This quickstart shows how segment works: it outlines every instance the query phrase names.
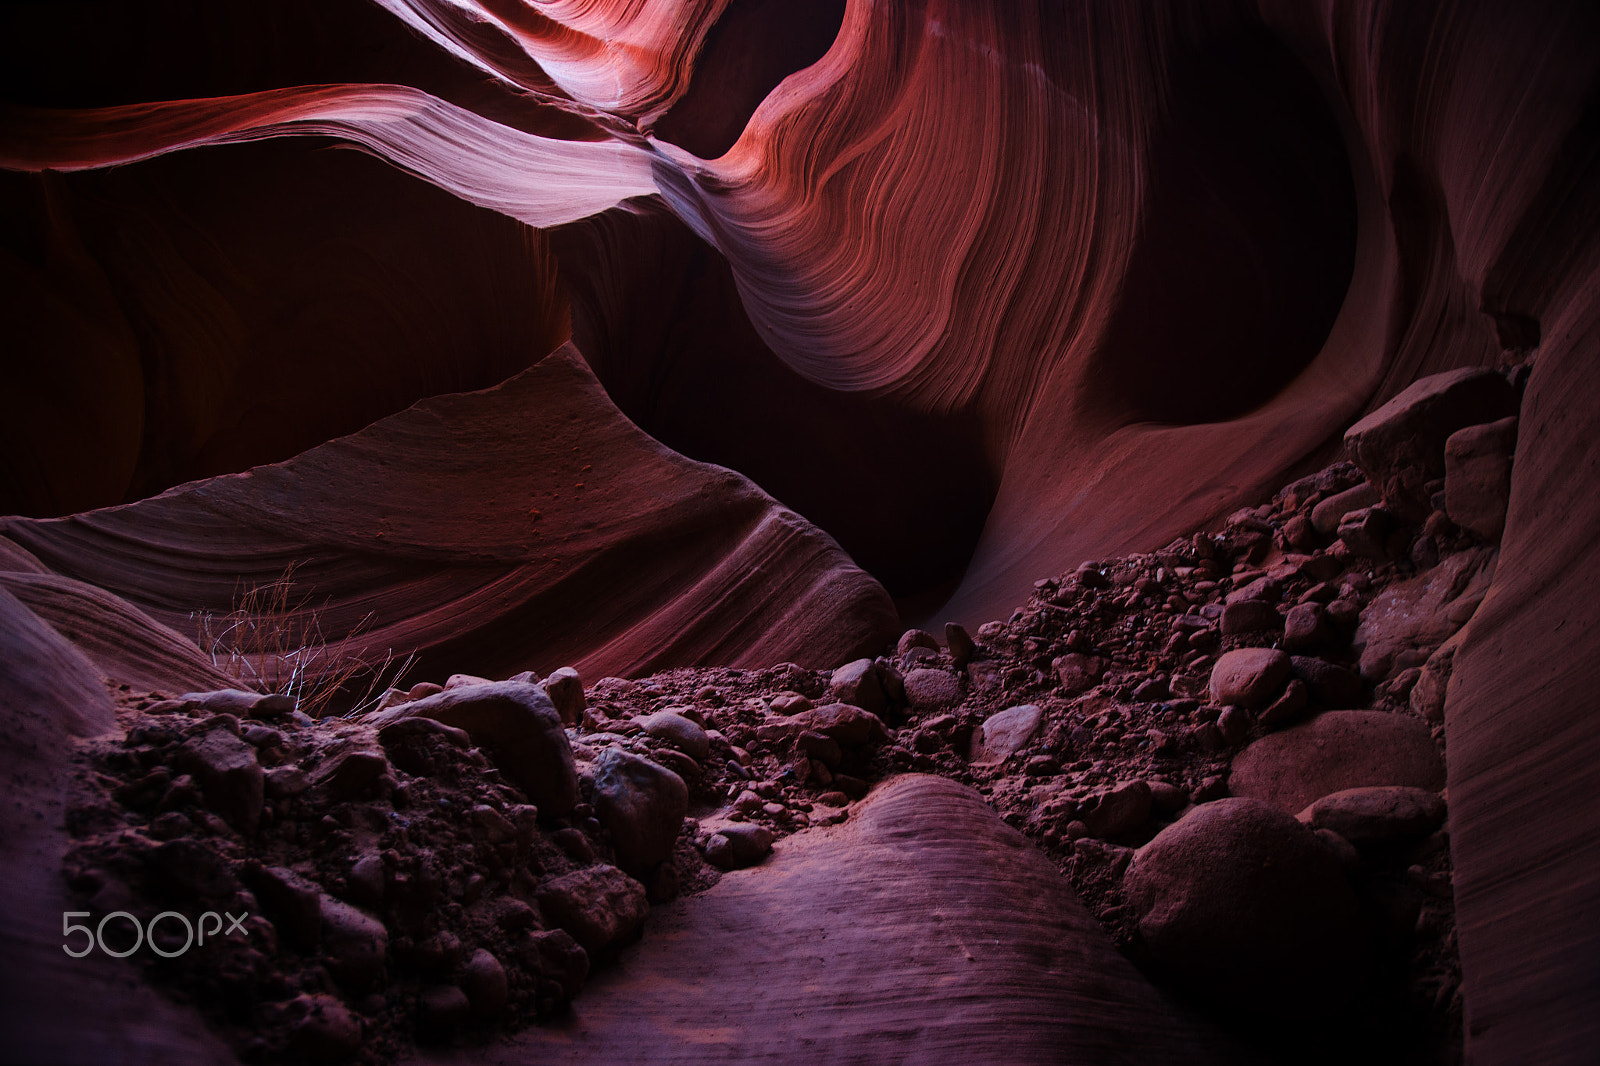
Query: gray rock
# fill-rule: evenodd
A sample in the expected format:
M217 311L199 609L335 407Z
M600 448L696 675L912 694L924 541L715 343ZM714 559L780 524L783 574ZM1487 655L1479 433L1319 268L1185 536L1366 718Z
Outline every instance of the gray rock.
M612 747L603 752L594 765L593 803L597 818L611 833L619 865L626 871L642 875L670 856L688 807L688 789L680 776L652 761Z
M638 718L636 721L646 734L664 741L698 762L702 762L709 756L711 745L705 730L692 720L672 710L668 709Z
M1442 824L1446 814L1445 802L1439 794L1428 790L1399 786L1369 786L1343 790L1320 798L1296 815L1300 821L1320 830L1331 830L1359 848L1426 836Z
M1043 720L1043 710L1036 705L1026 704L1006 709L988 717L972 735L971 762L981 765L992 765L1000 763L1023 748L1037 731Z
M500 682L463 686L375 715L368 715L366 720L381 730L405 718L428 718L465 731L475 743L490 750L501 770L548 816L565 817L577 801L577 777L570 745L558 713L543 688L520 682Z
M546 883L537 891L540 907L547 920L569 934L589 953L598 952L631 936L642 924L648 912L645 887L616 867L598 865L575 871Z
M542 686L557 711L563 724L573 726L581 724L586 706L586 700L580 676L573 667L561 667L551 673L545 680Z
M1252 710L1269 703L1290 675L1291 665L1288 655L1274 649L1248 648L1229 652L1218 658L1211 675L1209 689L1212 702L1219 704L1236 704Z
M1248 799L1227 799L1200 805L1137 851L1124 881L1124 895L1140 935L1158 965L1194 993L1230 1013L1274 1017L1327 1017L1346 1008L1366 983L1372 957L1370 936L1358 900L1335 855L1306 827L1287 814Z

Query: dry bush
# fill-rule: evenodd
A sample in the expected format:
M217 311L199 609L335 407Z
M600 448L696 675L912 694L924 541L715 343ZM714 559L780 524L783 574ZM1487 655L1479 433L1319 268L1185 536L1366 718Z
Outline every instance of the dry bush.
M191 613L199 644L219 670L254 691L288 694L296 700L297 708L312 717L321 717L348 701L345 717L356 715L376 704L390 685L397 683L416 661L415 652L398 661L390 648L379 657L357 641L372 626L375 616L371 611L342 637L330 640L323 629L322 614L326 604L313 608L314 591L295 596L294 574L298 564L291 563L277 580L237 591L230 611L220 616L208 611Z

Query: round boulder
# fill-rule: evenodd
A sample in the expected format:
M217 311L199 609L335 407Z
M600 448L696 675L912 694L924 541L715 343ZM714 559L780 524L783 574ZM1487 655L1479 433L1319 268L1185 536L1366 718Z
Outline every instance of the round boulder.
M703 728L687 717L673 710L669 709L640 717L636 721L645 733L665 742L698 762L704 762L710 753L710 740Z
M959 679L954 674L936 668L920 668L909 671L906 675L904 681L907 702L914 708L920 710L946 709L960 703L962 697Z
M1306 1018L1327 1016L1348 1006L1364 986L1372 955L1370 935L1357 898L1335 854L1294 817L1247 798L1204 803L1137 851L1124 883L1125 895L1154 961L1191 992L1233 1013Z
M670 856L688 807L688 789L680 776L652 761L614 747L606 750L594 763L594 806L597 817L611 833L619 866L630 873L643 874Z
M1233 795L1254 798L1295 815L1316 800L1342 790L1368 786L1407 786L1435 792L1445 787L1445 765L1426 723L1409 715L1370 711L1330 711L1283 731L1265 736L1240 752L1232 764L1228 783Z
M1217 660L1210 678L1210 695L1213 703L1238 705L1254 710L1267 705L1291 674L1290 658L1281 651L1263 648L1245 648L1228 652Z

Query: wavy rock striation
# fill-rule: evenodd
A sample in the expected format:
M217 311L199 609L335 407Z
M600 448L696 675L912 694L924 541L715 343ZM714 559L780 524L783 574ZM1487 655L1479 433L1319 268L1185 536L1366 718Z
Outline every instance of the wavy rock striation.
M117 90L114 18L69 40L102 43L103 69L83 87L41 73L44 89L11 93L0 117L0 165L27 173L137 164L95 186L59 175L7 176L3 263L28 357L7 371L23 431L58 445L5 473L10 507L75 517L0 526L55 573L111 591L171 627L300 561L336 634L375 612L374 641L480 674L564 661L618 673L681 662L844 661L893 632L887 582L906 614L976 622L1010 609L1039 574L1165 543L1256 499L1330 453L1343 429L1426 373L1531 359L1497 577L1458 651L1445 709L1463 960L1473 1061L1578 1061L1595 1039L1597 858L1594 576L1582 568L1597 526L1584 479L1595 471L1600 250L1600 15L1591 4L1295 0L977 4L946 0L821 4L814 22L760 0L382 1L394 20L437 48L385 33L366 62L296 61L293 34L253 39L249 75L138 76ZM308 193L314 219L280 247L219 231L226 219L276 219L250 172L260 163L318 184L343 167L254 146L213 171L254 199L197 202L193 233L163 189L197 181L169 152L303 134L359 146L461 200L552 233L575 332L622 414L570 349L487 391L567 336L549 265L513 230L352 163L348 172L413 211L425 240L382 243L385 224ZM390 380L374 399L358 380L329 391L372 406L310 403L299 431L283 433L254 397L316 391L273 383L292 346L335 366L326 315L233 297L190 303L182 293L287 284L318 231L391 251L349 290L378 297L365 376ZM214 18L175 4L172 54L228 47L254 17L242 5ZM339 433L352 434L278 465L190 485L122 508L91 511L190 477L277 459ZM683 460L634 424L689 454L736 468L839 538L836 543L736 475ZM465 354L445 342L488 314L510 325ZM250 247L287 270L231 273ZM11 30L51 18L28 4L2 16ZM777 392L770 426L747 396ZM350 276L333 252L321 278Z

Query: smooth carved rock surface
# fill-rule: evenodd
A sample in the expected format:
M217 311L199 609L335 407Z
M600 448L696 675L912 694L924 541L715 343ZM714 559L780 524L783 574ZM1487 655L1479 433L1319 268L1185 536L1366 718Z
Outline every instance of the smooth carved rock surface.
M731 471L685 460L644 435L617 412L575 350L566 347L492 390L435 398L284 463L183 488L127 507L52 521L0 519L0 532L67 575L114 592L172 629L189 628L196 607L227 613L239 588L281 580L284 556L304 551L316 560L317 580L302 566L288 595L344 655L385 648L493 676L569 661L586 677L703 660L759 664L796 657L824 667L894 635L894 610L879 584L851 564L830 538ZM200 571L186 561L197 552L228 562ZM573 575L582 573L582 596L573 594ZM383 622L359 632L371 612Z
M1155 547L1263 496L1282 472L1422 377L1533 353L1495 592L1467 631L1445 701L1469 1054L1477 1062L1582 1061L1599 1041L1596 910L1596 577L1572 563L1593 555L1594 504L1573 484L1596 467L1597 225L1593 107L1600 15L1585 3L1326 4L1178 2L1172 12L1057 4L844 6L765 49L759 4L551 4L509 29L506 4L387 0L349 37L305 31L332 3L244 8L162 6L134 49L120 18L84 18L79 5L9 5L0 46L20 88L0 123L7 280L21 357L6 363L3 509L61 515L134 500L180 482L278 460L350 432L334 466L353 465L366 425L435 392L488 388L574 334L629 418L671 448L740 469L886 571L916 553L909 587L957 586L942 614L974 623L1012 609L1035 579L1087 559ZM235 572L272 580L266 561L303 553L326 561L346 628L374 588L394 645L430 648L446 668L493 673L551 646L550 661L638 664L731 658L772 633L840 661L839 620L872 615L851 632L892 638L905 624L815 531L758 542L708 579L691 564L659 582L615 575L616 554L690 542L680 518L719 509L690 491L638 517L628 539L590 556L573 478L534 487L563 494L576 549L544 570L505 562L506 537L475 537L489 505L525 515L520 495L444 493L412 463L380 500L305 462L295 474L337 489L296 525L275 505L242 509L230 478L143 503L50 528L47 568L106 588L175 629L193 608L227 609ZM380 547L374 516L438 525L441 504L456 529ZM362 145L406 168L289 141L222 145L241 138L304 134ZM636 629L579 609L601 601L651 612ZM514 219L546 230L572 304L565 315L550 258ZM427 401L405 424L452 419L461 405ZM690 625L735 601L730 628ZM358 523L340 524L341 500L373 505Z
M0 814L0 936L7 962L0 970L0 1031L7 1033L6 1057L21 1061L111 1062L127 1057L131 1033L141 1053L151 1060L223 1064L237 1061L196 1013L176 1006L151 988L129 984L123 966L98 954L76 960L62 953L61 914L76 907L58 871L66 845L64 788L71 770L72 737L98 735L115 727L114 712L94 663L11 594L0 588L0 728L7 740L0 748L0 772L7 786ZM94 1012L84 1012L82 996L96 1003Z
M761 866L728 874L707 894L654 910L642 943L624 952L617 969L595 976L565 1024L526 1031L505 1045L475 1051L473 1061L488 1064L559 1062L741 1063L760 1060L1075 1063L1249 1063L1250 1056L1166 1001L1117 953L1048 861L964 787L938 778L910 777L883 786L842 827L791 837ZM464 1061L461 1057L432 1052L422 1062ZM806 950L774 952L777 945L806 944Z

